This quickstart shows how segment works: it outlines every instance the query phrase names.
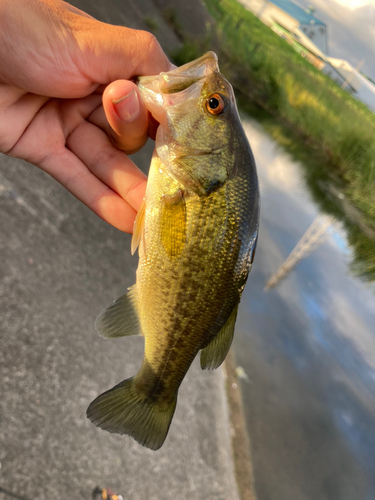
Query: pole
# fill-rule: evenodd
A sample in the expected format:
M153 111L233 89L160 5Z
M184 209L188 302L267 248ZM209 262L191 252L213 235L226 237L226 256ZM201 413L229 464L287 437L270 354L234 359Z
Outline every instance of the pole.
M266 292L277 285L280 280L288 274L299 261L305 258L323 242L324 236L333 219L330 217L317 216L284 262L267 282L264 291Z
M366 60L365 58L360 61L360 62L355 69L354 67L351 73L344 82L341 87L343 89L345 89L347 85L348 85L355 75L355 71L358 71L362 66Z

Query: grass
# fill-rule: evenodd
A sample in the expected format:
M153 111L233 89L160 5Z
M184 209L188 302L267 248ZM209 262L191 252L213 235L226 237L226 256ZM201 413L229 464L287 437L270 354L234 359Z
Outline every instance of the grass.
M348 231L348 238L355 251L355 262L353 266L360 275L369 280L375 280L375 242L371 236L375 229L375 115L302 57L289 45L235 0L206 0L206 5L216 23L207 30L206 38L199 40L185 40L184 46L175 56L176 64L182 64L199 56L206 50L214 50L218 53L221 70L235 88L241 108L260 119L272 136L295 154L303 157L306 170L306 178L322 208L344 220ZM363 225L369 228L368 232L358 231L342 205L333 209L332 201L323 191L329 182L337 182L346 199L359 210L363 219ZM303 148L306 154L300 154Z
M158 28L159 30L159 25L157 21L154 17L150 16L145 16L144 19L145 22L150 31L153 33L157 32Z

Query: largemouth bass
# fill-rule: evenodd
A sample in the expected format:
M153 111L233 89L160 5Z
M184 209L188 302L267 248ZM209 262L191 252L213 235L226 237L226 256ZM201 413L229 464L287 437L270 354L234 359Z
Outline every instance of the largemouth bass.
M178 389L195 356L201 351L201 369L215 369L223 362L232 342L238 306L253 261L258 234L259 204L258 180L253 156L239 118L232 87L219 71L216 54L209 52L197 60L158 76L139 78L139 89L148 108L160 123L156 138L156 146L151 164L145 199L136 219L132 243L132 253L139 246L139 261L136 283L128 293L115 301L97 319L96 328L103 337L111 338L141 333L145 339L144 359L138 374L99 396L89 406L87 414L93 423L110 432L130 435L141 444L154 450L159 449L165 441L176 406Z

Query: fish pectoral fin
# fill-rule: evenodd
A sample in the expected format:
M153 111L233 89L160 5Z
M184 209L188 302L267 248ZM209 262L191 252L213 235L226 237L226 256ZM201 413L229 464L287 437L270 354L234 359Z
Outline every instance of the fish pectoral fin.
M143 234L145 218L145 209L146 205L144 200L138 212L134 223L133 234L131 242L131 253L133 256L138 247L142 238Z
M140 335L141 331L136 306L136 285L134 285L129 289L128 293L118 298L109 306L101 312L95 322L95 328L102 337L107 338L114 338L131 335Z
M225 184L233 167L231 161L223 156L223 151L217 153L213 151L203 154L198 151L194 153L191 149L188 154L182 154L175 159L173 163L179 169L175 174L176 179L187 189L195 193L199 196L207 196L218 189Z
M233 308L233 309L225 324L214 339L212 340L210 344L201 351L200 362L202 369L216 369L222 364L230 348L233 339L236 317L237 317L238 305Z
M136 385L133 377L122 382L116 386L97 397L89 406L87 410L87 416L95 425L111 433L126 434L131 436L142 445L153 450L157 450L162 446L166 438L175 409L177 401L177 395L170 403L164 402L151 401L137 391Z
M170 258L175 258L180 256L185 245L186 239L186 205L183 192L180 188L174 195L164 195L162 199L161 216L161 237L162 243L167 253Z

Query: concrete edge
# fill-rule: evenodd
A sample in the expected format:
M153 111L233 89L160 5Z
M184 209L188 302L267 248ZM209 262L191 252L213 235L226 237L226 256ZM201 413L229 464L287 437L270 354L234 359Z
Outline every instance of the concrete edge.
M257 500L255 493L253 468L251 454L251 444L247 430L241 390L236 373L236 364L233 349L231 349L228 354L223 366L224 370L225 386L229 415L232 455L234 464L235 478L240 498L240 500Z

